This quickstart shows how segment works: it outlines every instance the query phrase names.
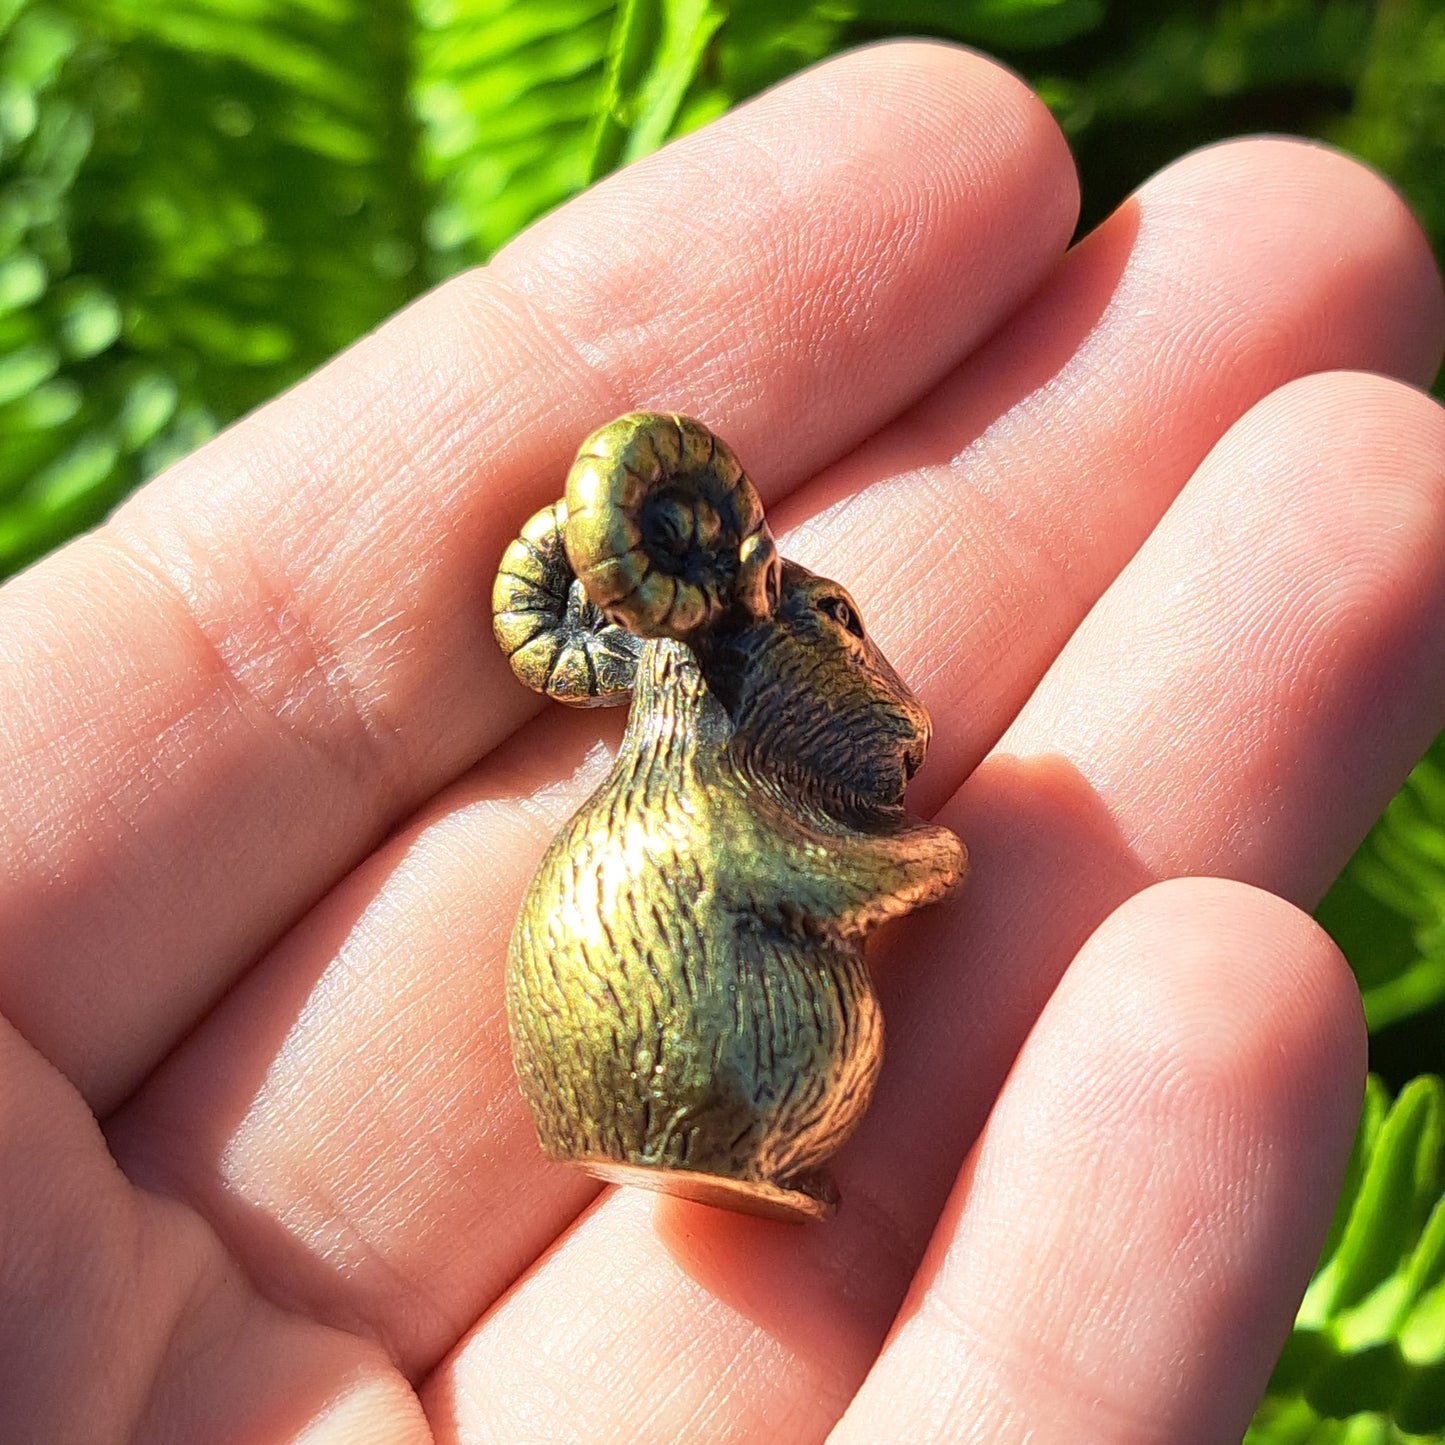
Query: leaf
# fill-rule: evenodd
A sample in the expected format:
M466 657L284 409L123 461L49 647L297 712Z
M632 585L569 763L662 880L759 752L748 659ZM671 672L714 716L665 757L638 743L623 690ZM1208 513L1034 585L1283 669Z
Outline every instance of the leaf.
M1376 1030L1445 999L1445 738L1442 734L1415 769L1357 851L1340 880L1321 903L1317 915L1344 949L1360 981L1370 1028Z
M672 133L685 95L698 73L707 46L723 21L725 12L718 0L625 0L609 50L608 75L589 166L589 181L658 147Z
M1270 1397L1262 1405L1245 1437L1245 1445L1438 1445L1441 1436L1408 1434L1379 1414L1364 1411L1343 1419L1321 1417L1301 1398L1278 1400Z
M1246 1438L1250 1445L1366 1440L1403 1442L1445 1431L1445 1088L1438 1077L1423 1076L1412 1081L1389 1108L1380 1082L1372 1076L1346 1182L1320 1265L1300 1307L1293 1332L1274 1373L1268 1396Z
M606 66L616 7L610 0L424 0L419 9L416 93L422 145L419 163L438 199L426 225L442 273L485 258L522 226L587 184L599 108L608 82Z
M1373 7L1367 45L1361 46L1362 65L1349 113L1326 129L1328 137L1387 173L1403 191L1439 249L1445 226L1445 189L1440 180L1445 163L1445 6L1438 0L1391 0Z
M17 250L0 261L0 314L8 313L30 305L44 294L47 278L45 267L38 257L24 250Z
M34 0L8 7L0 47L0 575L94 520L154 468L309 370L402 303L424 283L425 185L419 175L409 91L411 7L400 0Z
M55 328L65 355L73 360L87 359L107 350L121 334L121 312L115 300L94 280L82 280L57 290L54 300Z
M23 397L53 376L60 363L59 352L42 344L12 350L0 357L0 404Z

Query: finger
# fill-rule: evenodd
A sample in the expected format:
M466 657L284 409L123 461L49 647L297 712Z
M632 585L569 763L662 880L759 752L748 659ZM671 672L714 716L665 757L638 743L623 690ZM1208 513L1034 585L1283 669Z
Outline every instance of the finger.
M1277 387L1314 371L1371 370L1427 386L1440 365L1445 311L1435 259L1406 206L1372 172L1334 151L1295 141L1258 137L1201 150L1163 171L1084 242L1013 321L953 373L901 424L829 471L820 487L788 497L780 519L811 517L789 546L799 561L847 555L849 583L862 598L888 598L885 645L940 718L914 801L928 811L941 805L995 742L1093 602L1135 551L1229 424Z
M876 956L889 1054L869 1116L834 1164L844 1208L828 1227L804 1232L620 1191L583 1219L511 1293L438 1373L437 1425L500 1441L538 1405L538 1387L521 1368L537 1319L567 1319L563 1343L550 1351L546 1398L578 1412L577 1440L664 1440L737 1412L729 1442L820 1438L872 1365L960 1166L1021 1044L1073 953L1108 911L1159 877L1216 872L1286 891L1303 904L1323 888L1439 724L1444 666L1436 641L1445 619L1445 417L1426 396L1378 378L1336 374L1296 381L1253 410L1220 444L1068 645L995 752L940 815L969 845L973 873L960 898L923 915ZM601 1390L600 1360L620 1374L688 1381L687 1390L620 1399ZM509 1383L489 1390L488 1425L464 1410L491 1379Z
M257 1297L210 1230L183 1205L135 1190L118 1171L87 1108L63 1078L0 1019L0 1439L53 1445L103 1445L171 1440L344 1442L365 1439L383 1445L425 1445L431 1437L416 1397L374 1345L289 1316ZM345 1432L364 1409L371 1433Z
M921 43L865 51L810 73L577 200L480 271L442 287L305 383L145 489L107 527L13 583L0 598L0 742L11 764L0 772L0 925L10 945L0 972L0 1008L101 1107L121 1096L301 908L412 809L540 705L511 679L489 633L488 582L504 544L531 510L555 497L578 439L612 415L648 403L697 412L729 435L773 496L868 434L938 377L1028 293L1063 249L1074 219L1075 185L1066 147L1042 105L1014 78L979 56Z
M991 1440L1228 1442L1240 1440L1286 1336L1326 1232L1358 1115L1367 1052L1358 992L1342 956L1318 925L1283 901L1240 884L1191 878L1157 885L1122 905L1085 944L1030 1035L942 1219L885 1350L830 1442Z
M513 1081L501 1008L502 964L518 901L551 833L597 781L596 763L573 778L593 737L585 720L510 743L506 770L484 769L381 855L228 1001L125 1119L120 1140L132 1168L204 1205L276 1293L380 1335L411 1369L425 1367L533 1259L590 1194L590 1184L542 1162ZM1175 470L1217 422L1294 368L1319 361L1317 311L1356 318L1332 331L1339 352L1395 366L1418 364L1424 345L1399 318L1428 308L1436 288L1427 253L1393 195L1360 168L1316 148L1268 143L1238 147L1245 187L1209 156L1182 163L1179 173L1199 165L1197 191L1171 171L1131 207L1070 259L1049 300L1060 336L1030 309L1021 320L1047 355L1062 359L1082 335L1092 364L1060 366L1083 399L1059 384L1053 421L1036 408L1037 369L1006 348L992 354L1018 383L1028 428L991 427L969 455L984 472L1000 469L1039 489L1033 537L995 548L987 535L1000 503L959 483L949 464L923 466L922 456L962 452L978 418L933 415L915 438L910 417L878 439L877 460L911 456L919 470L876 474L896 508L888 529L876 532L864 502L822 515L784 549L851 583L854 568L882 551L896 558L890 583L863 595L870 626L888 649L912 649L939 732L924 778L1002 732L1030 668L1029 686L1053 657L1048 638L1068 632L1110 578L1110 548L1090 580L1091 548L1078 546L1066 590L1055 559L1076 538L1112 536L1114 492L1125 500L1118 526L1143 529L1147 494L1158 516L1184 479ZM1144 375L1156 395L1135 407L1103 405L1093 379L1158 356L1173 357L1179 404L1150 360ZM1276 239L1234 260L1199 243L1200 214ZM1208 390L1197 382L1199 350L1175 334L1233 336ZM991 601L996 591L1037 625L1043 644ZM937 526L939 493L951 487L959 528ZM913 578L933 578L929 617L920 616ZM1076 417L1098 417L1094 458ZM1282 200L1301 191L1315 195L1317 212ZM1341 275L1348 289L1335 296L1319 276ZM957 554L958 535L980 539L972 554ZM1240 308L1236 323L1212 315L1212 306ZM1002 404L991 371L976 378ZM285 1220L286 1249L277 1248L275 1220ZM1130 304L1107 304L1116 284ZM822 478L823 508L836 478ZM1037 451L1019 450L1025 429Z
M611 759L588 715L558 708L495 752L485 768L451 789L348 878L244 981L123 1112L106 1123L108 1136L130 1178L193 1203L285 1307L380 1341L410 1375L429 1367L598 1190L594 1180L543 1160L514 1078L500 973L519 900L550 838L607 771ZM555 781L549 789L524 754L544 748Z

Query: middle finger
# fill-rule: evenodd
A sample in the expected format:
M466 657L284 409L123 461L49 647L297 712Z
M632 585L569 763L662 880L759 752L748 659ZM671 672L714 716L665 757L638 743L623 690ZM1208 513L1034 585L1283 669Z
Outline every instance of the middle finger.
M1428 254L1398 200L1364 171L1322 150L1263 141L1200 154L1167 172L1071 256L1053 286L926 405L799 497L792 515L814 517L787 550L860 594L874 632L933 709L940 733L924 779L945 796L1007 723L1057 650L1228 422L1289 377L1324 367L1358 365L1419 377L1435 364L1440 310ZM408 1368L423 1368L543 1248L592 1193L590 1183L542 1162L511 1077L500 1005L500 968L517 902L551 829L595 782L596 761L535 797L563 758L582 764L594 721L552 717L476 777L359 873L235 995L114 1130L131 1167L203 1204L275 1296L385 1337ZM883 1328L868 1310L848 1324L864 1342ZM670 1311L668 1328L682 1346L689 1324ZM852 1349L836 1358L842 1380L855 1368ZM950 526L937 528L939 497L952 507ZM261 1008L277 1020L272 1032L254 1027ZM258 1080L240 1099L231 1079Z

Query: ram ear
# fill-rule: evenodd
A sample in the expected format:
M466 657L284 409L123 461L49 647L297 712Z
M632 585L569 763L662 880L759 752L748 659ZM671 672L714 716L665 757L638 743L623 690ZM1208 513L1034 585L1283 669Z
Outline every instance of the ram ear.
M572 569L606 619L640 636L694 640L729 618L763 619L776 609L780 586L780 561L756 490L729 447L699 422L673 414L639 412L624 416L593 433L582 445L567 481L564 539Z
M745 541L740 551L737 591L737 604L754 620L763 620L777 612L782 588L782 561L769 528L764 521L760 529Z
M531 689L572 706L610 706L625 703L631 696L643 639L604 618L571 571L564 545L565 502L557 502L534 515L504 553L493 589L493 631L516 676Z

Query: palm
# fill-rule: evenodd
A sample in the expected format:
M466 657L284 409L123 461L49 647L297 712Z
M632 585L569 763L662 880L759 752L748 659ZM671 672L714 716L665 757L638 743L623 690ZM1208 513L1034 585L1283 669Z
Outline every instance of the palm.
M1367 172L1323 150L1249 141L1180 162L1060 263L1075 205L1067 151L1037 102L983 60L934 47L893 47L832 64L586 195L138 495L106 528L13 582L4 594L0 1007L13 1026L0 1043L0 1391L18 1439L452 1440L861 1440L1229 1438L1244 1426L1320 1241L1359 1100L1362 1035L1349 974L1302 914L1239 883L1149 884L1174 875L1222 874L1308 905L1441 722L1441 415L1391 377L1428 379L1442 338L1441 300L1428 254L1400 204ZM894 934L877 956L891 1058L869 1121L837 1162L845 1209L833 1225L800 1230L596 1186L541 1159L509 1070L500 975L515 905L549 836L605 767L595 716L537 710L488 641L488 572L519 521L552 496L575 441L612 412L650 404L692 411L730 438L762 486L786 553L850 585L877 639L931 709L938 735L915 802L967 839L976 871L962 897Z

